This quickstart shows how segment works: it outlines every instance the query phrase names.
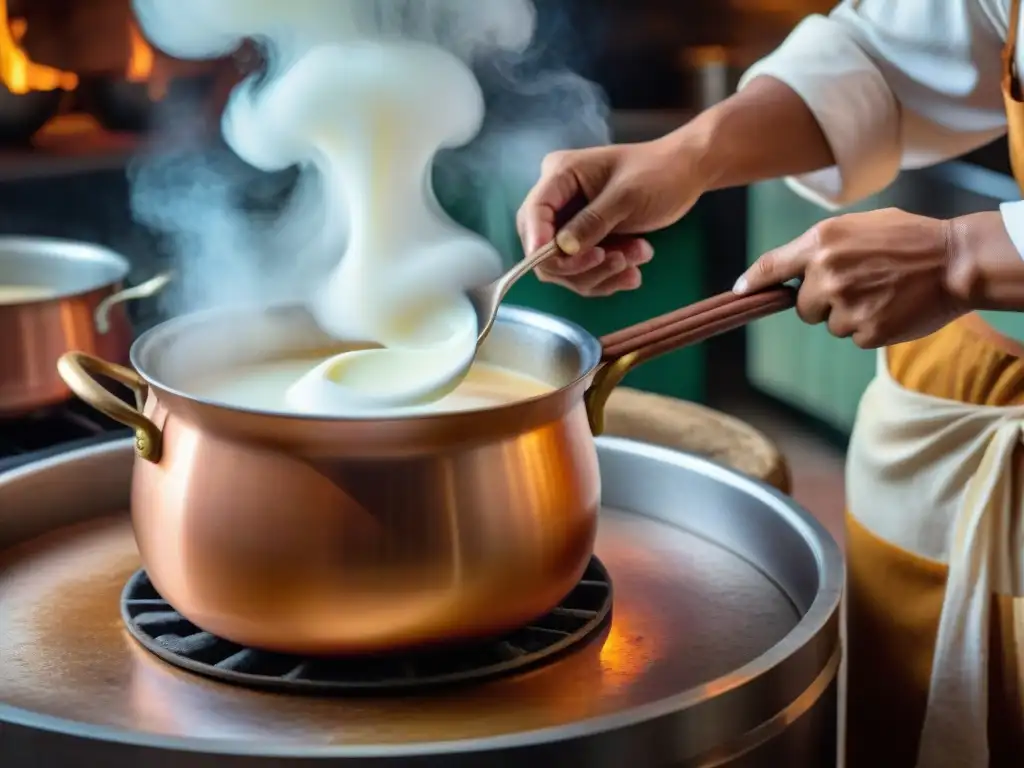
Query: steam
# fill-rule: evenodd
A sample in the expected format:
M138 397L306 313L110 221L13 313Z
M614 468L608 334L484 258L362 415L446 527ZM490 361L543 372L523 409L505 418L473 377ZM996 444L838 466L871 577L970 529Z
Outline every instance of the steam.
M445 194L442 203L462 209L466 221L487 239L509 243L512 212L537 174L542 156L557 148L605 143L608 139L604 101L598 88L551 62L553 50L533 45L537 13L528 0L134 0L135 13L148 39L168 53L179 58L217 58L233 52L247 39L257 42L267 67L235 88L223 119L224 138L235 154L198 154L192 146L175 155L164 152L137 160L131 171L134 218L168 235L180 277L175 312L229 304L314 299L331 280L349 285L351 306L358 307L360 280L335 270L341 254L358 246L359 233L348 226L363 191L347 177L343 195L332 179L332 169L349 177L357 156L324 158L332 152L317 137L317 129L344 123L371 142L381 138L348 107L363 96L354 85L359 66L387 66L366 50L350 55L369 41L401 46L415 68L445 75L410 85L400 70L377 72L392 101L416 97L433 124L416 126L397 143L408 162L423 164L427 175L437 146L416 145L416 136L434 136L445 149L432 165L434 186ZM430 230L450 244L415 262L422 265L393 288L396 301L414 286L420 290L438 273L467 286L497 274L499 267L494 250L482 239L446 221L432 193L427 195L445 231ZM437 46L470 67L481 86L465 81L427 46ZM335 314L327 329L345 335L362 331L355 316ZM475 100L466 98L467 89L483 86ZM457 110L436 107L451 103L464 105ZM462 248L450 249L453 237ZM430 175L420 181L430 189Z

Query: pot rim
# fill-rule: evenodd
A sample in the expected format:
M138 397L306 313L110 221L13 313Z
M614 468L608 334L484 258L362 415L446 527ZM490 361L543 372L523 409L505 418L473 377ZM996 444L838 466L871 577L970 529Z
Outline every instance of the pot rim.
M15 302L5 306L21 307L53 303L86 296L97 291L115 287L127 277L130 271L130 264L124 256L102 245L78 240L27 235L0 235L0 271L5 258L15 261L29 261L39 256L57 259L72 263L87 263L106 266L116 275L107 279L83 281L80 285L60 291L54 295L44 298ZM4 256L4 254L13 254L13 258Z
M166 335L175 331L212 322L217 318L224 319L232 314L245 315L258 311L263 313L284 312L307 309L304 304L295 302L280 302L267 304L208 309L182 315L163 322L143 332L131 345L129 356L131 365L150 388L192 405L243 416L303 423L358 424L398 424L423 423L431 420L473 417L481 413L502 414L555 398L586 380L600 364L602 351L600 341L578 324L552 314L515 305L504 305L499 308L495 323L525 326L556 336L570 343L580 354L579 370L571 379L542 394L483 408L446 412L421 412L405 415L369 414L361 416L333 416L248 408L223 403L193 394L183 389L167 385L142 364L147 347Z

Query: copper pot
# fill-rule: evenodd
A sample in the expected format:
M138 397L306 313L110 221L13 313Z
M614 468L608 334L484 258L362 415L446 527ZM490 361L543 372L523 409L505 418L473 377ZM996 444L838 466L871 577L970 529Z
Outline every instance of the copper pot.
M137 451L132 490L132 518L141 557L156 588L176 609L201 628L239 644L283 652L322 655L383 652L496 635L526 623L550 610L577 584L592 553L600 498L600 481L592 431L600 431L602 407L610 391L632 365L697 338L692 331L638 327L634 345L620 332L605 345L572 323L530 310L505 307L479 358L539 378L555 389L540 397L473 412L386 419L331 419L242 410L207 402L189 394L190 380L211 366L234 366L275 358L328 354L332 345L303 308L218 311L176 318L141 335L131 350L134 371L75 353L60 360L60 373L75 392L98 409L136 429ZM789 297L707 324L713 334L793 303ZM130 408L103 388L92 376L113 378L137 390L142 412Z
M122 288L130 267L125 258L101 246L73 241L33 237L0 237L0 290L6 286L44 290L46 297L9 303L0 298L0 417L13 416L62 402L70 396L70 391L57 373L56 362L68 350L80 350L118 361L127 360L132 335L124 305L128 301L153 295L167 284L169 276L161 275L131 288Z

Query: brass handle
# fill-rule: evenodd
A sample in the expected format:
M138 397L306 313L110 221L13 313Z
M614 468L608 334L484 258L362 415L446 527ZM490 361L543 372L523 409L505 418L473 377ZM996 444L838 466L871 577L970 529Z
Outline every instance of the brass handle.
M110 328L109 315L111 309L120 304L153 296L162 291L173 280L173 272L163 272L137 285L122 290L108 296L101 301L94 312L94 323L100 334L107 334Z
M740 297L728 292L630 327L602 338L602 365L597 371L584 397L592 433L597 436L603 433L605 407L610 394L633 368L660 355L700 342L794 306L798 290L787 285Z
M92 407L110 418L135 430L135 445L137 456L153 463L159 462L162 451L162 432L142 411L146 388L144 380L134 371L126 367L111 363L81 352L67 352L57 362L58 373L74 394ZM133 408L114 395L94 377L102 376L122 384L134 392L137 407Z

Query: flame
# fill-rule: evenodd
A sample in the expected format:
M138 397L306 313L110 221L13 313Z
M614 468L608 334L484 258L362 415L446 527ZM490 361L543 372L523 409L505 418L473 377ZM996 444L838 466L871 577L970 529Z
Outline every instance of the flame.
M144 39L134 21L128 21L128 28L130 54L125 78L130 82L144 82L148 80L153 70L155 56L153 50Z
M78 78L76 74L62 71L52 67L33 63L20 45L27 31L27 23L23 18L9 19L6 0L0 0L0 81L12 94L23 95L32 91L73 90L78 86Z
M166 95L168 87L168 78L159 74L154 51L142 35L134 21L129 20L128 24L129 50L129 58L125 75L127 81L133 83L146 83L148 96L153 101L159 101Z

